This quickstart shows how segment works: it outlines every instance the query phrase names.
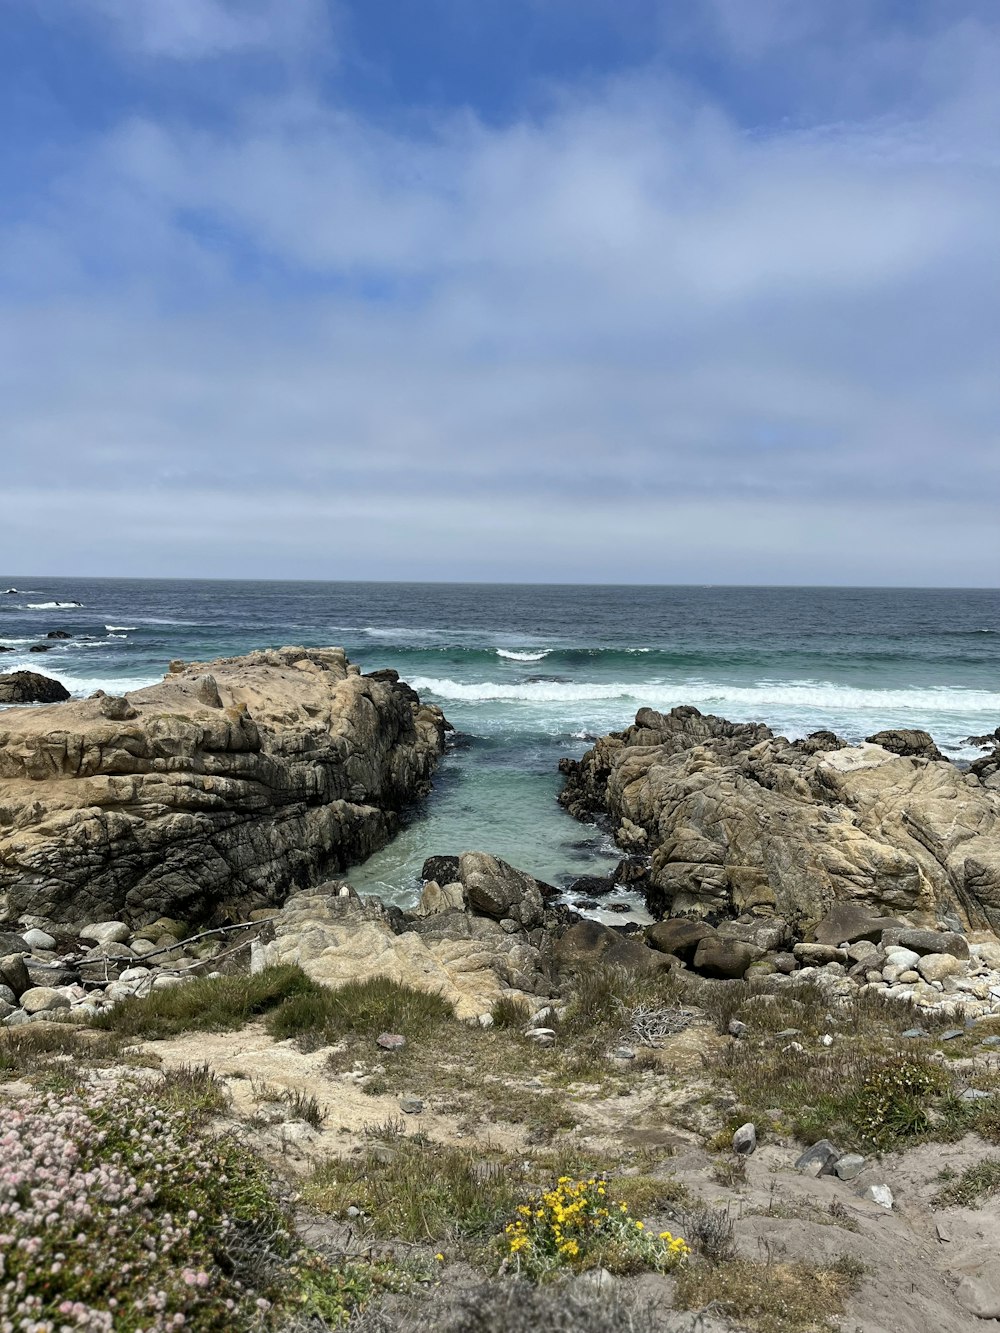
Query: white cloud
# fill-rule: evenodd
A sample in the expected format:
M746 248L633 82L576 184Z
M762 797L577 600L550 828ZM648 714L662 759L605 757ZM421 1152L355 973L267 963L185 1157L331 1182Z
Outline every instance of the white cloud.
M258 51L273 55L302 51L317 40L325 41L329 34L324 0L82 0L91 16L104 18L123 45L146 56L182 61L199 60Z
M89 148L39 211L15 229L20 302L0 310L0 391L7 485L22 507L0 538L7 565L42 520L69 553L85 538L104 573L115 550L128 550L138 572L238 573L253 534L271 548L251 573L309 573L334 533L351 568L316 567L317 576L469 573L560 578L981 582L996 578L1000 334L993 235L1000 181L970 107L992 108L996 97L974 61L957 64L920 115L748 135L709 99L642 75L566 94L545 115L492 129L466 113L395 131L308 96L239 106L224 130L135 117ZM228 8L200 29L203 53L227 41ZM42 458L55 493L33 487Z

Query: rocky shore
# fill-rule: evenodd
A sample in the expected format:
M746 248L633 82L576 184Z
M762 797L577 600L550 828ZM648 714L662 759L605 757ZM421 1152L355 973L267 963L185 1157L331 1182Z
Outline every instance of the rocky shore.
M65 926L116 918L138 927L164 917L211 923L238 919L371 854L397 832L400 809L429 790L430 776L443 750L447 724L439 708L424 704L392 671L363 676L341 650L290 647L202 664L173 663L163 683L117 696L0 711L0 909L7 920L38 918ZM22 701L28 681L14 681ZM44 688L33 697L60 697Z
M965 772L942 757L926 732L884 731L852 747L827 731L791 743L760 724L737 724L682 706L665 714L642 708L630 728L600 738L581 760L561 763L567 782L559 800L575 817L605 821L623 850L649 857L647 895L652 914L731 917L746 913L779 915L808 939L812 928L839 902L855 903L878 915L902 914L913 923L962 931L1000 928L1000 741L995 737L974 738L991 752Z

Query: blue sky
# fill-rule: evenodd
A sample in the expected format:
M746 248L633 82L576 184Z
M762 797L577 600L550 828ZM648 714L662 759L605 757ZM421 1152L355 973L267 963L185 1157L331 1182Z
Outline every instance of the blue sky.
M995 584L1000 567L1000 269L995 246L1000 203L1000 13L993 4L828 0L143 0L5 0L0 12L0 425L4 502L0 567L94 574L680 582Z

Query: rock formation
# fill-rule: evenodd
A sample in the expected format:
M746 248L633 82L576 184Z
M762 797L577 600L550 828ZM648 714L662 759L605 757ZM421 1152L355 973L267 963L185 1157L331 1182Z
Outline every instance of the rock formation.
M70 693L59 681L34 672L24 670L0 675L0 704L56 703L70 699Z
M213 922L244 916L371 854L397 831L401 807L428 791L430 776L444 747L445 717L388 672L377 679L362 677L340 649L285 648L199 665L174 664L163 682L119 699L102 695L56 707L0 711L0 913L11 921L24 914L66 922L113 918L142 923L164 915Z
M665 715L643 708L629 729L600 738L579 762L566 760L560 765L568 780L559 800L578 818L608 817L622 847L651 853L649 905L660 916L684 914L732 916L746 911L773 912L804 931L843 899L920 924L942 923L953 928L1000 928L1000 773L962 772L950 762L930 759L923 733L881 733L884 745L846 746L834 737L790 743L760 724L735 724L682 706Z

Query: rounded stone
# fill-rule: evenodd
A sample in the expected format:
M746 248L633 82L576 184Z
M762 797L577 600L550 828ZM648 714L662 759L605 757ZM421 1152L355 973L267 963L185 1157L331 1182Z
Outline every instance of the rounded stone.
M37 950L50 951L56 949L56 939L49 934L37 928L25 930L23 937L24 941L33 951Z
M45 986L30 988L24 992L20 999L21 1008L30 1015L37 1013L47 1012L70 1007L70 1001L63 992L54 988Z
M79 938L83 940L92 940L99 944L118 943L124 943L128 941L131 933L130 929L124 922L116 921L107 921L86 925L79 932Z

